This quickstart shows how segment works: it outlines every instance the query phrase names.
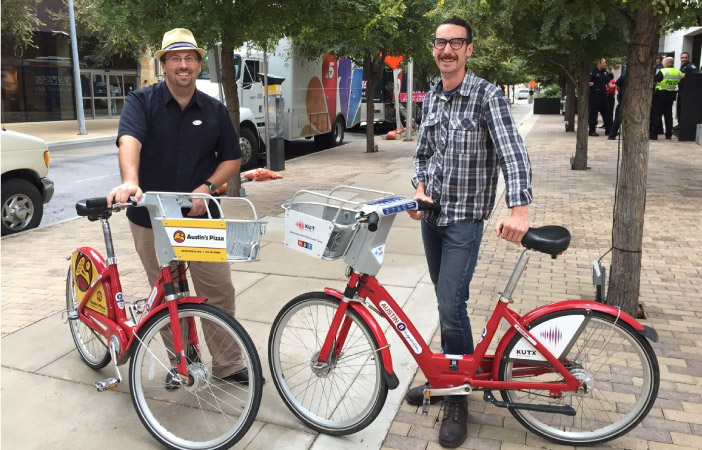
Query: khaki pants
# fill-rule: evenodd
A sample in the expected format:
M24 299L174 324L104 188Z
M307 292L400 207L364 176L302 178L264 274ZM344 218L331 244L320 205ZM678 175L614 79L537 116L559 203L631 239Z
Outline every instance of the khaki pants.
M207 299L207 303L220 309L234 317L235 311L235 290L231 278L230 267L228 263L207 262L191 262L189 267L196 294ZM223 332L219 327L214 327L210 324L204 324L203 329L208 348L213 357L212 374L216 377L226 377L240 370L245 367L242 357L240 348L233 342L231 337ZM152 230L129 222L136 249L144 268L151 286L156 282L160 269L154 245L154 238ZM163 336L165 341L169 341L173 338Z

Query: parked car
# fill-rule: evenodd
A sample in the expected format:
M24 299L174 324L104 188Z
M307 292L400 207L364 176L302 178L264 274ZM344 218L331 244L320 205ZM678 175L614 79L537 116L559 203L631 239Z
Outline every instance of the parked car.
M54 192L54 184L47 176L50 160L47 144L41 139L21 133L9 131L2 129L0 142L2 155L1 165L2 169L2 180L1 191L2 205L1 216L2 236L37 227L41 221L43 214L43 205L51 200Z
M520 100L528 99L529 97L529 90L527 89L520 89L518 92L517 99Z

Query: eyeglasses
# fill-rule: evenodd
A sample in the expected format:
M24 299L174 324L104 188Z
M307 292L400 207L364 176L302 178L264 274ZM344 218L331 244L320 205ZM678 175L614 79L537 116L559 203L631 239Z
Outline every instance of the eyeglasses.
M190 56L183 57L173 56L166 58L166 61L174 65L179 64L183 61L188 65L192 65L199 61L195 56L189 55Z
M469 44L469 40L466 38L455 38L449 39L437 38L432 39L432 44L435 48L440 50L445 48L447 43L450 43L450 47L455 50L459 49L463 46L464 42Z

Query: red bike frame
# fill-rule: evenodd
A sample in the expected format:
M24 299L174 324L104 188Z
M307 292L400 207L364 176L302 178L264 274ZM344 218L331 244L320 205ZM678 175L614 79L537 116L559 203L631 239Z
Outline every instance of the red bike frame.
M509 309L507 301L500 300L491 315L473 354L461 355L436 354L431 351L405 313L374 276L362 275L353 272L346 288L356 293L360 299L368 299L378 311L393 327L422 370L432 388L436 389L454 387L469 383L473 388L490 389L523 389L548 390L552 396L559 396L564 392L575 392L582 383L527 329L526 324L541 316L559 311L577 309L599 311L617 317L639 331L644 329L633 317L610 306L595 302L581 301L566 301L540 307L522 316ZM391 375L393 371L387 341L379 325L361 302L345 298L341 291L329 288L324 292L341 300L319 355L319 362L326 362L332 350L339 356L352 321L344 315L349 307L357 311L370 327L379 346L385 370ZM523 365L528 374L551 373L555 370L564 378L562 382L499 381L499 364L508 344L517 333L524 337L545 357L549 364L538 365L528 364ZM485 355L502 318L512 326L501 338L495 355ZM483 371L478 373L479 366Z
M132 338L137 335L150 318L164 309L168 307L178 372L182 375L187 376L185 345L190 344L197 348L198 344L194 321L191 317L185 322L190 331L187 343L183 344L180 321L178 317L178 304L198 304L206 301L205 297L184 296L166 302L165 286L174 282L170 266L162 268L141 316L136 324L127 316L126 309L118 307L117 296L123 294L117 264L105 264L104 260L97 251L89 247L81 247L71 253L80 252L87 256L97 271L97 276L85 293L77 309L79 319L96 332L104 336L108 345L113 337L117 338L120 350L117 358L120 362L130 355L132 344L137 340ZM86 307L88 301L99 286L104 289L108 312L106 316ZM178 283L182 290L187 285L186 270L182 263L177 265L178 271Z

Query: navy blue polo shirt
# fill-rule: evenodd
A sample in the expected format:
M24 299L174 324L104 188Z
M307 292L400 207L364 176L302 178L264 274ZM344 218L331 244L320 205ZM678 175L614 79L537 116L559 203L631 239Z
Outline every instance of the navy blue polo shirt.
M183 111L170 92L165 82L160 83L129 93L120 118L117 145L121 136L128 135L140 141L142 145L139 168L139 184L142 191L191 192L209 178L221 162L239 159L241 155L239 140L226 108L221 102L197 90ZM135 224L151 228L148 213L145 208L128 208L127 217Z

